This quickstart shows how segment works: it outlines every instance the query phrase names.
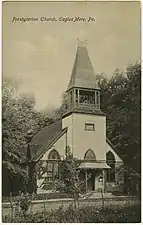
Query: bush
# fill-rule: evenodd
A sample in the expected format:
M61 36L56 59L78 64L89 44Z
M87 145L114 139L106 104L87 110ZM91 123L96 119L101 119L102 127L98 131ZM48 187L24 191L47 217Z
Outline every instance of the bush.
M103 210L101 209L98 210L94 207L86 207L81 209L77 209L75 210L71 204L65 211L62 206L57 210L53 210L40 213L33 214L29 214L25 217L24 218L22 214L15 217L13 222L18 223L24 222L27 223L139 223L141 220L141 212L140 205L137 205L125 207L121 209L115 209L107 208ZM6 216L3 220L3 222L10 222L10 219Z
M31 204L31 200L29 196L30 195L26 195L25 193L25 195L21 197L20 202L20 207L21 209L24 213L27 212Z

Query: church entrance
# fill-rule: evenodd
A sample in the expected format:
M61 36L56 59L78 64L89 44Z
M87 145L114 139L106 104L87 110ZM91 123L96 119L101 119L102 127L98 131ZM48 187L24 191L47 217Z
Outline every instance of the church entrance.
M94 191L95 189L95 174L93 170L89 170L88 172L87 170L87 191Z
M83 180L85 191L86 192L93 192L91 191L97 192L101 192L101 189L104 189L105 181L104 176L103 169L96 168L90 169L92 168L84 168L80 170L79 177L82 182Z
M81 181L84 181L85 186L85 190L88 192L96 190L95 189L95 171L92 169L84 169L80 171L79 177Z

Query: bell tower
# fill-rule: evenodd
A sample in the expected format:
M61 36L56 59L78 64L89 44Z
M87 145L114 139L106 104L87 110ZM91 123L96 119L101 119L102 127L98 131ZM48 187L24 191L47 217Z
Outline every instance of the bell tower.
M84 155L88 149L92 149L96 156L97 160L105 160L106 138L106 118L105 114L101 111L100 106L100 93L101 91L98 85L90 59L88 53L86 46L86 42L82 42L80 41L78 45L75 59L73 68L67 90L66 89L67 97L67 109L65 113L62 118L62 129L67 127L67 145L70 146L71 150L76 158L80 159L84 159Z
M92 65L89 57L88 54L86 46L86 41L80 41L77 48L77 51L73 68L69 84L66 92L68 97L68 105L66 114L64 116L68 113L73 112L77 112L75 111L81 112L99 114L101 113L100 108L100 89L97 83L96 77L94 73Z

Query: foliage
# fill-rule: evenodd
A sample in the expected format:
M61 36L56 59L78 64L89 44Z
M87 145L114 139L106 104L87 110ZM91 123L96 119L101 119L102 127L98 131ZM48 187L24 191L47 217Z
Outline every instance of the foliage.
M17 223L23 222L28 223L137 223L141 222L141 209L140 205L136 205L128 206L121 208L113 209L115 208L105 208L104 210L95 208L96 207L89 207L74 209L71 204L65 211L62 206L57 210L53 210L40 213L33 214L29 214L24 218L20 216L15 217L14 222ZM10 222L10 218L9 217L5 217L2 222Z
M136 171L140 173L140 136L141 108L140 92L141 80L141 64L137 63L133 65L129 65L124 73L116 69L113 74L113 76L109 79L106 78L104 74L98 76L99 83L101 90L101 108L103 112L107 114L107 135L117 149L119 153L124 159L126 164L133 168Z
M21 196L20 203L20 207L23 212L23 213L27 212L29 208L31 203L31 199L29 198L28 194L23 194L25 195Z
M61 192L69 194L69 196L73 198L75 201L79 198L79 196L82 191L81 186L82 188L82 183L79 179L77 168L77 166L76 159L73 158L73 154L72 154L70 149L68 146L65 151L65 158L61 163L59 167L59 178L56 182L56 189ZM75 203L75 208L76 206L76 202Z
M21 148L27 145L27 144L31 139L41 128L41 127L45 126L48 122L48 116L38 112L34 109L35 103L33 96L26 95L20 96L17 93L17 87L11 86L14 85L10 83L9 80L3 80L2 101L2 140L3 138L2 145L2 170L3 174L2 179L3 177L3 195L8 195L11 191L14 195L20 190L25 189L27 185L27 173L24 166L21 165L21 163L25 158L25 153L21 151ZM49 122L51 122L50 118Z
M141 98L140 94L141 90L141 65L137 62L136 64L128 66L125 72L122 72L116 69L114 72L112 77L107 79L104 74L100 74L98 78L101 89L101 108L103 112L107 114L107 135L115 146L127 165L138 173L140 173L141 145L140 131L141 129L140 125L141 121ZM2 157L2 163L3 195L8 195L11 191L14 195L19 190L25 190L27 185L27 173L25 169L21 164L21 162L24 158L24 154L20 149L28 143L31 139L40 129L54 121L49 118L48 114L43 112L38 112L34 109L35 103L33 96L17 96L17 84L8 80L3 80L2 101ZM76 170L75 160L71 156L70 160L67 155L66 158L62 163L61 168L61 183L59 179L59 188L66 192L78 197L80 189ZM67 108L67 97L65 94L61 107L56 111L54 119L61 117Z
M68 105L68 97L66 93L64 93L62 97L62 102L60 107L55 111L54 115L54 119L61 119L64 113L66 113Z
M118 151L119 155L123 158L128 168L131 168L138 173L140 173L141 163L141 159L140 161L141 155L141 63L136 63L134 64L129 64L124 72L123 72L118 69L114 71L111 77L107 77L104 73L97 75L97 79L101 90L101 108L103 112L107 115L107 136L111 141L114 145ZM61 107L57 111L59 116L61 117L65 111L67 107L67 97L64 95L63 100Z
M24 216L25 217L29 208L32 203L32 201L31 201L33 196L32 196L25 192L26 193L20 193L20 194L17 198L15 205L16 205L16 216L20 216L21 214L21 212Z

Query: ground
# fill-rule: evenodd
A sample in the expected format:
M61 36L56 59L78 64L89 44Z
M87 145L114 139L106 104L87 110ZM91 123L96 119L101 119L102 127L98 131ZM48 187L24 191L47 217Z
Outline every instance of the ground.
M109 195L108 197L106 196L105 195L103 200L100 195L99 193L98 197L96 194L96 196L92 195L85 199L86 198L82 198L80 199L78 204L79 208L90 206L94 207L98 209L102 207L104 203L104 207L107 208L112 208L117 209L125 207L129 207L133 205L139 205L140 203L140 199L139 201L136 197L122 196L114 197ZM28 213L30 213L43 212L46 208L46 210L50 210L53 209L53 210L57 209L61 206L65 209L67 209L72 202L73 205L73 199L65 198L66 199L61 199L37 200L33 201L29 209ZM7 203L3 203L3 208L2 206L3 213L2 213L4 218L5 215L10 215L11 211L10 203L6 202Z

